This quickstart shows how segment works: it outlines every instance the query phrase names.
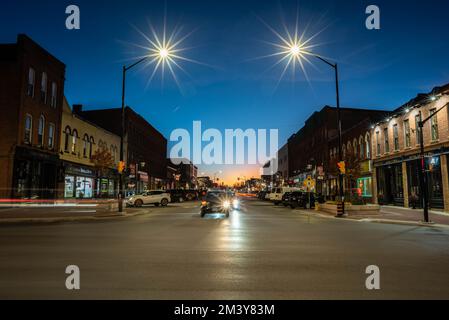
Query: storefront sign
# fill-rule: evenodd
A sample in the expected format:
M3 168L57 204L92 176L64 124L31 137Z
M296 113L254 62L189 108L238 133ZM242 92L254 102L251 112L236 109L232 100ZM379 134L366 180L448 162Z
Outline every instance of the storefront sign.
M79 166L75 166L70 164L66 164L65 167L65 171L67 174L82 175L95 177L95 173L94 170Z
M139 170L138 175L139 173L139 179L141 182L148 183L149 179L149 177L147 173L145 172L140 172Z

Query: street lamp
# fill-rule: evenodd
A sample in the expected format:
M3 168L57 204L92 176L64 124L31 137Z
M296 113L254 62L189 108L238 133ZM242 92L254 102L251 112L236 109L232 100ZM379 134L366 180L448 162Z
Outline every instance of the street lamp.
M285 53L290 56L289 64L292 61L298 61L303 68L302 60L308 61L307 56L311 56L316 58L323 62L334 69L335 75L336 101L337 115L338 137L338 142L339 162L343 161L342 148L342 132L341 113L340 104L339 87L339 83L338 64L329 61L321 56L310 51L307 49L312 46L307 47L298 40L294 39L296 40L292 42L291 41L289 50ZM337 213L337 217L343 217L345 213L345 203L343 185L343 174L339 171L339 195L342 207L342 211Z
M189 35L182 37L179 41L174 39L179 30L175 30L171 36L167 38L165 27L164 25L163 36L160 40L153 28L152 27L153 40L138 30L149 43L149 47L144 47L148 52L136 62L128 66L123 66L122 73L123 73L122 84L122 99L121 122L120 160L120 167L124 168L124 147L125 125L125 107L126 73L131 69L145 62L149 65L155 65L149 81L150 83L160 67L163 73L167 67L176 83L179 86L178 80L175 73L174 68L176 67L179 69L183 70L176 60L180 60L192 62L196 62L196 61L180 56L179 52L185 49L177 48ZM120 169L120 177L118 202L119 212L123 212L124 188L124 171Z
M306 38L304 33L300 35L298 30L299 22L299 17L297 14L295 29L293 34L286 29L287 36L283 36L262 20L262 21L273 33L280 41L279 43L272 43L278 50L278 52L261 58L280 56L279 60L275 65L279 64L283 61L287 61L281 75L281 80L284 75L288 67L292 66L294 71L298 63L307 80L309 81L305 67L305 62L312 64L308 57L313 57L318 59L334 69L335 75L336 101L337 114L339 150L339 162L343 161L342 148L342 133L341 116L339 90L339 83L338 64L334 63L319 55L313 52L313 48L318 46L311 43L313 39L319 35L323 30L320 31L310 37ZM343 182L343 175L340 171L339 176L339 193L342 211L337 213L337 217L341 217L345 214Z
M429 209L428 182L426 168L424 148L424 144L423 129L425 124L440 112L440 111L449 106L449 103L447 103L429 116L423 120L421 110L419 113L419 117L420 119L418 123L419 130L420 146L420 165L421 167L419 171L419 175L420 193L423 198L423 205L424 223L430 223L429 214ZM431 101L436 101L437 97L433 95L430 98Z

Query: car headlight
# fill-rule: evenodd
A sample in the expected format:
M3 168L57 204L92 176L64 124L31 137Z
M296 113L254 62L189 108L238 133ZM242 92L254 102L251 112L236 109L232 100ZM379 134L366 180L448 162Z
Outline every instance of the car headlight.
M234 201L233 199L233 207L238 207L239 205L239 200L235 199Z
M127 200L129 201L133 201L135 199L132 197Z
M230 204L231 205L229 201L227 200L223 202L223 208L227 209L230 208Z

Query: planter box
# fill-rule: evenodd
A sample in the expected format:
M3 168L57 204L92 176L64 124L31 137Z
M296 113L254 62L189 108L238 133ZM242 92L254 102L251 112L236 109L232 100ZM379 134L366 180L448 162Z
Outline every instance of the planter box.
M380 213L380 206L378 205L354 205L347 203L345 203L345 213L349 215L368 215L366 216L379 215ZM319 204L319 209L317 210L334 215L338 214L337 213L337 205L335 204Z

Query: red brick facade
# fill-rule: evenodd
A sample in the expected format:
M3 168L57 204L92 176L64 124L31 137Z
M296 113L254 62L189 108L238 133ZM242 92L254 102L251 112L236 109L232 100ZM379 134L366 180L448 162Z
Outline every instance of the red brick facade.
M0 106L2 113L0 120L0 166L2 170L0 177L0 197L38 198L55 198L56 181L58 177L57 170L59 140L65 77L65 65L54 57L25 35L19 35L17 43L0 45Z

